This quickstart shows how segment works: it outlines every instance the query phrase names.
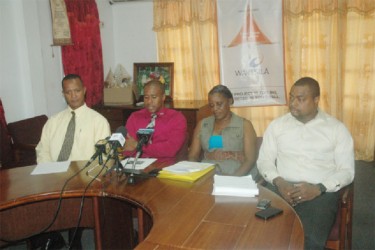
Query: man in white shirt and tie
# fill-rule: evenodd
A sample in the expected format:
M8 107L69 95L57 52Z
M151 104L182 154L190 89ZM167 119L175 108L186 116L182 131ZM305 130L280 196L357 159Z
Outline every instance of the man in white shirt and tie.
M36 148L37 160L38 163L47 162L88 160L94 155L96 142L111 135L110 126L107 120L100 114L94 110L86 106L85 101L86 88L83 83L80 76L75 74L69 74L64 77L62 81L62 92L68 105L66 109L50 117L43 128L41 139ZM49 244L55 244L48 247L57 248L63 243L62 237L57 233L52 232L34 237L33 243L42 241L42 245ZM74 229L69 230L69 231L69 242L73 240L72 245L72 249L82 249L81 242L82 229L77 230L76 236L72 240ZM49 240L53 242L47 243L40 239Z
M108 121L100 114L94 110L86 106L85 101L86 88L83 84L81 78L77 75L71 74L64 77L62 81L63 94L68 106L66 109L50 117L43 129L41 139L36 148L37 158L37 163L46 162L51 162L58 161L61 149L64 142L69 122L71 121L73 111L75 115L75 128L73 142L70 155L59 160L70 160L74 161L81 160L89 160L95 152L95 143L100 140L110 136L110 127Z

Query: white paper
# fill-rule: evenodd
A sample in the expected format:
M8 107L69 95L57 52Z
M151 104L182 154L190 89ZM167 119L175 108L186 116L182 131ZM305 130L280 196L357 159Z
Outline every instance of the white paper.
M250 197L254 197L259 194L259 191L257 185L254 181L250 175L238 177L234 176L226 176L214 175L214 182L213 195L225 195L229 196Z
M32 172L31 175L37 175L44 174L59 173L66 172L68 169L70 165L71 161L64 161L60 162L51 162L41 163L37 164L37 165Z
M212 166L214 165L211 163L192 162L190 161L181 161L177 163L168 167L163 168L163 170L166 170L173 173L190 173L200 171Z
M221 195L215 195L215 202L218 203L241 203L246 204L244 203L251 204L257 204L258 202L258 198L252 197L235 196Z
M138 170L142 170L149 166L150 165L158 159L154 158L138 158L138 159L135 165L135 169ZM132 169L133 167L134 158L128 158L122 161L121 160L121 164L125 167L124 168L128 169Z

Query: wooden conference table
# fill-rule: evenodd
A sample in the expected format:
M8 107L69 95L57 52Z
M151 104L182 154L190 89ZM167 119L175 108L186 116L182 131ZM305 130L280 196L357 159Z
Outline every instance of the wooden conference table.
M259 185L260 195L256 198L243 198L211 195L213 186L213 171L194 183L181 182L151 177L147 178L137 178L135 184L127 184L127 178L117 176L115 172L92 182L86 192L80 226L94 229L96 249L169 249L174 248L189 249L303 249L304 240L302 224L293 209L280 197ZM72 162L68 172L42 175L30 175L35 166L31 166L0 171L0 240L16 240L39 232L51 223L56 211L61 190L66 180L84 166L86 162ZM83 193L87 185L93 179L83 171L67 184L64 192L60 210L54 223L48 230L63 230L76 226ZM273 206L284 209L283 214L266 221L257 218L253 215L257 211L256 204L259 198L269 198ZM138 237L134 237L133 217L138 217ZM6 243L0 241L0 246ZM89 174L95 173L96 169Z

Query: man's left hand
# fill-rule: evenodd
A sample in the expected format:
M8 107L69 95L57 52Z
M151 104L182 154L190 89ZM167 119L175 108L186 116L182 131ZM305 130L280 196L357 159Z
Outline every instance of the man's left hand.
M290 192L290 196L294 203L294 204L298 204L302 202L311 200L315 198L321 194L321 192L318 186L316 185L304 182L300 182L302 183L296 183L293 188Z

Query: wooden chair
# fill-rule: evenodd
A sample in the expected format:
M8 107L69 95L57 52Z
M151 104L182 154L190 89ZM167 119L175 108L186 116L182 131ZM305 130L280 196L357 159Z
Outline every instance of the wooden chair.
M9 122L6 126L2 125L1 128L1 147L2 149L1 156L2 169L15 167L32 165L36 164L36 157L35 148L40 139L42 131L44 125L49 118L45 115L41 115L30 118L10 123ZM3 151L3 149L7 149L7 151Z
M184 143L179 151L177 152L176 157L176 162L183 161L187 160L188 158L189 141L189 135L187 131L186 136Z
M332 228L330 234L326 243L326 249L332 249L336 250L351 249L352 245L352 221L353 211L354 189L354 183L352 183L345 187L340 190L340 197L338 207L339 205L338 211L336 217L335 223Z

